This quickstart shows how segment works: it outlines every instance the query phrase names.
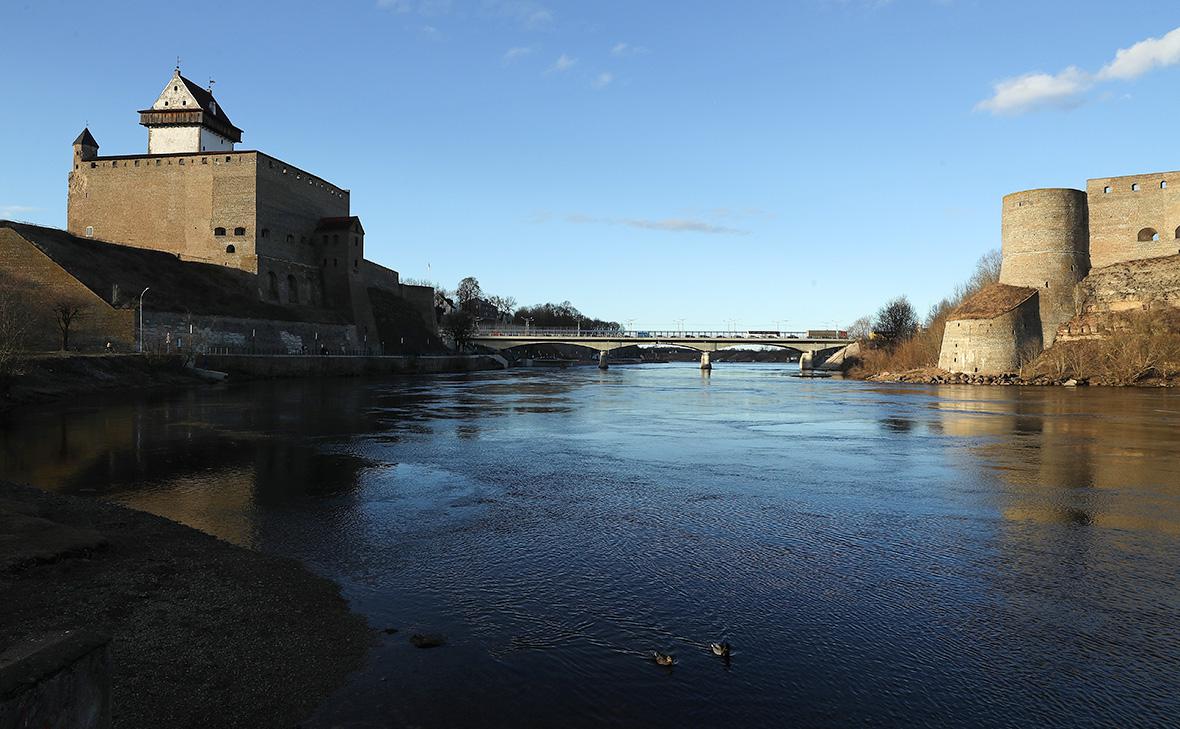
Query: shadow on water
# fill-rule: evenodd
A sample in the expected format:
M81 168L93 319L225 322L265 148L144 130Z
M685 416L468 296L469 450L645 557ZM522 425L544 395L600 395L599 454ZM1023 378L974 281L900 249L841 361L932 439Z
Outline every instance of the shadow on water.
M167 396L126 397L11 414L0 428L0 477L65 492L92 493L175 519L239 544L297 558L341 583L347 598L377 626L399 628L372 652L368 667L308 721L310 726L596 726L777 725L785 719L798 726L989 724L1125 725L1168 721L1180 711L1173 684L1180 662L1174 616L1180 612L1180 427L1180 399L1170 392L897 386L789 377L783 367L729 364L701 373L695 365L515 372L405 380L260 383ZM445 632L448 645L424 652L405 641L411 632ZM709 641L733 641L732 665L710 653ZM655 650L678 656L670 673L650 661Z

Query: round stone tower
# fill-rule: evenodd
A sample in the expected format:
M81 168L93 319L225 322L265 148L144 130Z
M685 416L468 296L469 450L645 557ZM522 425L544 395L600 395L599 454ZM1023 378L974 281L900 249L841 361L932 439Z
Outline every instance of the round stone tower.
M1003 198L1002 223L1002 261L1000 283L1038 289L1044 347L1050 346L1055 339L1057 327L1075 315L1075 286L1090 270L1087 196L1084 191L1072 189L1039 189L1012 193Z

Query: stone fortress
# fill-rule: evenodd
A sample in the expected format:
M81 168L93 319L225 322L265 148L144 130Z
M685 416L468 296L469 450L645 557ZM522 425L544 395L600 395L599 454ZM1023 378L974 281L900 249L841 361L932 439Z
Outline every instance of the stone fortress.
M23 291L46 302L68 296L86 306L91 326L79 330L78 346L94 346L99 339L123 350L137 346L136 297L146 287L144 322L149 344L201 333L206 346L297 353L328 349L378 353L410 347L405 340L430 338L434 331L433 289L401 284L398 273L365 258L365 230L350 210L349 191L293 165L258 151L234 149L243 136L210 91L185 78L178 67L154 103L138 115L149 133L147 154L100 155L98 142L87 127L74 142L68 192L67 231L0 221L0 268L7 291Z
M996 374L1014 372L1056 341L1096 335L1095 316L1121 311L1137 310L1159 303L1180 304L1180 171L1088 180L1086 189L1039 189L1013 193L1002 198L1002 263L999 281L974 294L947 317L938 367L956 373Z

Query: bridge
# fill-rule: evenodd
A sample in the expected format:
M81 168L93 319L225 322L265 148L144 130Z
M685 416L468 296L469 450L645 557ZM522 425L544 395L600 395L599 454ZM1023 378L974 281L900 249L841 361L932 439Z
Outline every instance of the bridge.
M471 343L502 351L518 347L539 344L565 344L582 346L599 351L599 368L607 369L607 353L613 350L638 345L676 346L699 351L701 355L700 369L711 369L711 353L733 346L773 346L799 351L801 369L811 369L817 354L822 359L854 341L842 332L825 332L845 335L841 337L812 336L818 332L689 331L679 330L673 331L585 330L568 328L546 328L505 325L480 327L470 339Z

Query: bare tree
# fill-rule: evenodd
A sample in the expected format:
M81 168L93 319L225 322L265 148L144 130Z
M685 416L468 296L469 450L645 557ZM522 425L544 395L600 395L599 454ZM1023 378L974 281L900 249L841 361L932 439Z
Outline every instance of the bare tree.
M478 280L474 277L469 276L461 280L456 290L457 302L459 308L465 311L469 311L475 306L475 302L481 298L483 293Z
M872 331L872 323L868 316L862 316L850 324L847 329L849 338L860 341L869 339Z
M459 351L463 350L470 341L476 330L476 322L474 317L471 313L461 310L456 310L448 313L443 317L440 327L444 334L451 338Z
M918 328L918 321L916 313L908 298L903 295L892 300L885 304L877 314L873 327L874 333L881 339L885 346L890 348L913 337Z
M19 364L25 337L28 331L28 316L26 311L18 305L16 299L10 295L0 295L0 395L5 394L10 386L12 377L21 373Z
M999 281L1002 264L1002 252L998 249L991 249L981 256L976 264L976 268L968 282L968 286L973 292L983 288L988 285Z
M75 300L59 300L52 308L61 337L61 351L68 351L70 332L75 323L86 316L86 304Z

